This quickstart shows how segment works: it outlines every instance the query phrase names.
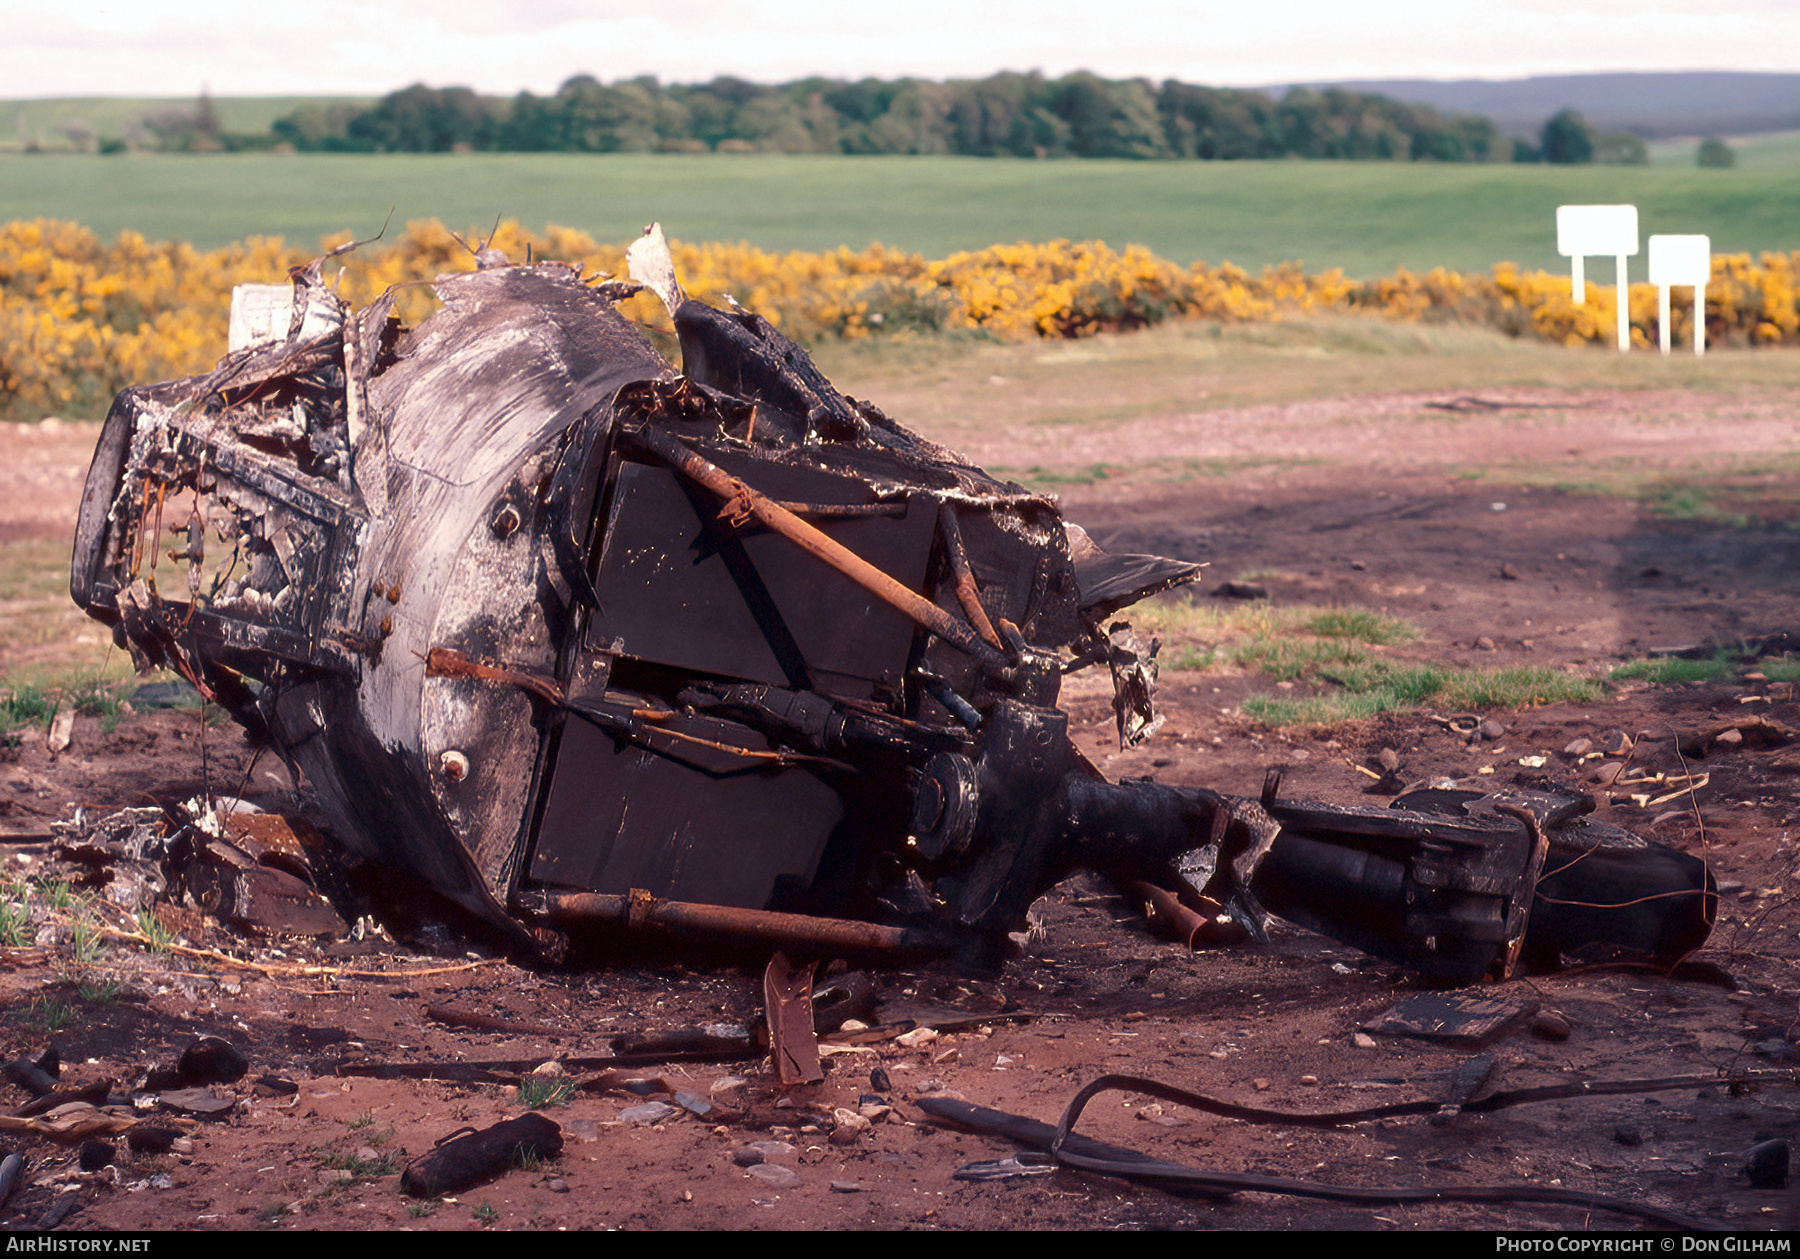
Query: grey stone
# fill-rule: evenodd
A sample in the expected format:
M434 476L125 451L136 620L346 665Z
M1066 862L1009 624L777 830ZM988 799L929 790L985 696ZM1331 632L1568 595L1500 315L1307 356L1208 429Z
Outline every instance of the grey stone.
M749 1174L770 1187L779 1189L796 1187L800 1182L800 1176L792 1169L778 1164L761 1163L747 1169Z

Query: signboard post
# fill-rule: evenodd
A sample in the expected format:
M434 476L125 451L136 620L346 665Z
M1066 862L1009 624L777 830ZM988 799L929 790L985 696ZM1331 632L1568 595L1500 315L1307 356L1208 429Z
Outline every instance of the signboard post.
M1706 235L1651 235L1648 241L1648 265L1650 282L1659 288L1659 339L1661 352L1666 355L1671 352L1671 288L1676 285L1691 286L1694 291L1694 351L1698 356L1705 353L1705 290L1711 271L1710 237Z
M1638 209L1631 205L1564 205L1557 208L1558 254L1572 258L1572 297L1577 306L1585 302L1584 257L1612 255L1616 261L1618 347L1622 353L1629 350L1629 300L1626 257L1638 254Z

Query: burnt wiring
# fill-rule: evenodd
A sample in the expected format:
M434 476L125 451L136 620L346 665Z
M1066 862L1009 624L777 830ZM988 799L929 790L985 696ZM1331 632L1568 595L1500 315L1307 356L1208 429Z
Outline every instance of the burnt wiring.
M1128 1091L1233 1120L1316 1128L1333 1128L1391 1118L1436 1115L1442 1108L1440 1101L1417 1101L1336 1113L1290 1113L1236 1105L1143 1077L1107 1074L1084 1086L1070 1101L1056 1127L949 1098L921 1098L920 1108L938 1119L1009 1138L1068 1167L1150 1183L1164 1189L1214 1195L1249 1192L1313 1198L1362 1205L1453 1202L1558 1205L1627 1215L1666 1227L1693 1230L1718 1230L1726 1225L1647 1204L1579 1190L1523 1184L1510 1185L1365 1188L1259 1174L1212 1171L1164 1161L1080 1137L1073 1128L1090 1101L1104 1092ZM1707 1074L1652 1079L1588 1082L1507 1091L1461 1104L1464 1112L1485 1113L1520 1104L1585 1097L1645 1093L1718 1084L1722 1076ZM1732 1076L1734 1080L1794 1080L1793 1072Z

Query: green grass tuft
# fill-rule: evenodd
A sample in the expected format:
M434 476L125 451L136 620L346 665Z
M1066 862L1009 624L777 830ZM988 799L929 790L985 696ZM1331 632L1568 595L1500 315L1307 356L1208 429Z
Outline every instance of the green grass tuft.
M1728 653L1721 651L1705 659L1686 659L1678 657L1659 657L1628 661L1615 667L1610 675L1613 680L1639 680L1661 685L1691 682L1720 680L1735 676L1739 666Z
M526 1075L520 1079L517 1092L517 1102L528 1110L541 1110L567 1106L576 1092L576 1082L563 1076L548 1076Z

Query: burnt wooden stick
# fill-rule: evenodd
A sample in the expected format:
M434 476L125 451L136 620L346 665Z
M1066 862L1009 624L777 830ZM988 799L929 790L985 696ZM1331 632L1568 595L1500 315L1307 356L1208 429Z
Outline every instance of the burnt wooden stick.
M549 1160L560 1154L563 1145L559 1125L535 1111L482 1130L451 1137L408 1166L402 1174L401 1189L408 1195L422 1198L435 1197L469 1188L493 1177L528 1156Z
M112 1079L102 1079L82 1086L55 1089L39 1096L12 1112L15 1117L27 1118L45 1114L59 1106L72 1102L85 1102L95 1106L105 1105L113 1085Z
M451 1026L460 1026L495 1032L542 1036L551 1039L559 1039L569 1034L566 1030L541 1024L510 1020L432 1003L425 1008L426 1015L433 1020Z

